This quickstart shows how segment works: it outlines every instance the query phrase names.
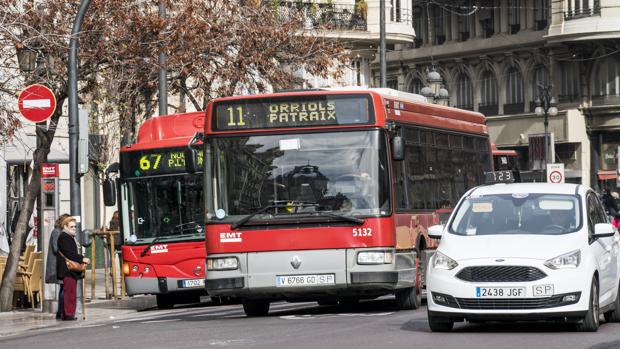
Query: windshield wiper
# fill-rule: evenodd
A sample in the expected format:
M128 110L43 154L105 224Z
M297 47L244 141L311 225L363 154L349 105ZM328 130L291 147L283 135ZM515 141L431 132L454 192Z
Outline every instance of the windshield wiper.
M362 224L364 223L364 219L359 218L347 215L339 214L333 212L327 211L319 211L315 213L315 214L319 216L326 216L340 219L344 220L358 224Z
M279 203L264 206L260 208L256 211L235 222L231 225L231 229L236 229L246 223L251 219L257 215L265 212L270 209L275 208L289 208L310 207L314 207L319 205L317 203L307 202L291 202L283 203L277 202Z
M143 250L140 255L140 257L144 257L147 253L150 248L151 247L156 243L165 237L163 236L157 236L159 237L155 237Z

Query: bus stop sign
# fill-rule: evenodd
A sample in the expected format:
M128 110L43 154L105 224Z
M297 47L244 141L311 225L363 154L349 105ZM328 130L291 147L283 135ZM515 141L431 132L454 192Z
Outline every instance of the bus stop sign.
M52 91L48 87L38 84L34 84L25 88L20 94L18 98L18 107L22 115L28 120L36 123L45 121L52 116L56 108L56 99Z

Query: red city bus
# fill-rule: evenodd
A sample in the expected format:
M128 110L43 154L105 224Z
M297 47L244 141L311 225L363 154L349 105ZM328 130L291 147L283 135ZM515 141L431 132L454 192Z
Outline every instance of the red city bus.
M203 130L205 112L191 113L154 117L145 121L139 130L136 144L124 147L120 150L120 193L119 206L121 214L121 230L123 234L123 270L127 294L156 294L158 308L170 308L176 303L198 302L200 296L207 296L204 288L205 270L205 241L203 216L202 173L187 173L185 169L184 152L194 134Z
M436 242L428 238L426 227L438 223L465 191L483 181L483 172L491 170L490 146L484 116L478 113L426 103L425 97L388 89L346 90L327 89L214 99L209 105L205 126L205 196L214 198L206 202L207 273L206 288L210 296L231 296L242 298L246 316L260 316L268 314L270 302L276 300L316 300L319 304L352 303L388 294L395 294L399 309L414 309L419 306L422 283L418 256L425 250L436 246Z

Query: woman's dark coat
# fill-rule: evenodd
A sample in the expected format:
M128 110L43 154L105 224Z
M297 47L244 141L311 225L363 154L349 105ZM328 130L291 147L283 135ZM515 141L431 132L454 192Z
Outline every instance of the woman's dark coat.
M61 256L60 252L66 257L71 260L76 262L83 263L83 256L79 254L78 250L77 245L73 237L67 233L63 231L58 238L58 248L59 252L57 256L57 275L58 279L62 279L69 274L72 278L79 279L83 276L81 272L69 271L66 265L65 259Z

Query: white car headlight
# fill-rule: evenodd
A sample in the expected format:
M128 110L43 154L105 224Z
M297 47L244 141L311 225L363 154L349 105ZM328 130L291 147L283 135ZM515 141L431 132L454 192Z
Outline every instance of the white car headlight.
M434 253L432 265L434 269L438 269L451 270L458 266L458 263L449 257L442 253L438 251Z
M363 265L374 264L391 264L393 260L393 253L390 251L366 251L362 252L359 252L357 256L357 264Z
M234 270L238 269L238 261L236 257L225 257L221 258L207 258L207 269L216 271L219 270Z
M558 269L577 268L580 263L581 255L580 250L576 250L556 257L548 260L543 264L551 269Z

